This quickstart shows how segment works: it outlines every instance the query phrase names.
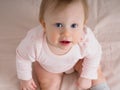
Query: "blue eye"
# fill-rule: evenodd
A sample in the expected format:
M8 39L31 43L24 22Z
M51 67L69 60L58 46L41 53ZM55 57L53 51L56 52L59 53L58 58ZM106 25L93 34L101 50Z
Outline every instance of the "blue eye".
M72 28L76 28L78 25L74 23L74 24L71 25Z
M55 26L59 28L64 26L63 25L62 23L61 23L56 23Z

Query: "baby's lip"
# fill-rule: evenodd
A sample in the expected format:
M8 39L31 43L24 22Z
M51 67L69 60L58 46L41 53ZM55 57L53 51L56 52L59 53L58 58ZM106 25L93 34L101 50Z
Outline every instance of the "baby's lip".
M60 43L67 44L71 43L71 41L63 40L61 41L60 42Z

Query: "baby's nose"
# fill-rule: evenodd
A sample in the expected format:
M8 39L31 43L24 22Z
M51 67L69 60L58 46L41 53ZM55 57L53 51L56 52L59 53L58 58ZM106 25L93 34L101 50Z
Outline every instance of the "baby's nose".
M64 29L62 33L63 36L67 36L66 37L71 35L71 34L70 30L66 29Z

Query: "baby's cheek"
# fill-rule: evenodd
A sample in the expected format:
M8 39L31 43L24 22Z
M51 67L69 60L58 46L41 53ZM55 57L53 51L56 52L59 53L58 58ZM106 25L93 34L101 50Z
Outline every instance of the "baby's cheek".
M55 43L58 42L58 38L56 36L53 36L49 37L49 38L51 42L51 43Z
M80 42L82 38L80 34L76 35L74 35L74 43L76 43Z

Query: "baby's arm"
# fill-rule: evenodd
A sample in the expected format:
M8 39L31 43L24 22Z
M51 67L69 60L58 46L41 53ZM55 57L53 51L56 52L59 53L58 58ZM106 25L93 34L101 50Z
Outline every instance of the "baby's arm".
M96 39L94 35L90 29L88 29L87 34L88 32L87 37L85 43L85 55L82 65L82 71L78 81L80 85L81 84L84 88L84 85L88 87L92 86L91 85L91 81L95 79L97 79L97 74L99 73L97 73L99 66L101 58L101 56L102 52L101 47L99 43Z
M20 90L36 90L36 86L37 87L33 79L32 78L32 62L30 60L22 59L21 55L20 57L20 52L17 51L16 55L17 53L16 57L17 56L16 58L18 59L16 61L17 73L20 83Z
M23 39L19 45L16 50L16 62L17 74L18 78L20 81L20 86L21 90L35 90L36 85L35 84L32 78L32 62L36 61L35 60L35 53L34 55L35 50L34 50L35 48L33 36L32 37L31 33L28 32L27 36Z
M84 60L82 66L83 66L82 70L81 77L92 79L97 79L97 71L99 67L101 59L102 54L102 50L101 46L96 38L93 33L91 29L87 28L88 30L87 31L87 35L85 43L85 55Z
M36 86L32 78L32 61L33 63L36 59L37 61L37 59L40 54L41 47L42 43L41 44L43 37L43 31L40 29L43 29L39 26L37 27L36 27L32 29L28 32L26 36L21 42L17 48L16 53L16 60L17 74L18 78L20 81L20 85L22 89L23 90L29 90L27 89L23 89L25 88L32 88L36 87ZM33 89L29 89L31 90Z

